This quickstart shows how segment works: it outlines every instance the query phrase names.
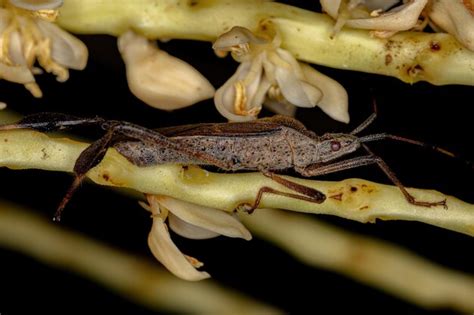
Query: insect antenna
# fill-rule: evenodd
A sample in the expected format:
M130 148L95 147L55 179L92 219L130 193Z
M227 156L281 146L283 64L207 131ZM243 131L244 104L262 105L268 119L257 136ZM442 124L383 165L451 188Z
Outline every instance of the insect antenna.
M377 112L373 112L364 122L363 121L360 125L350 132L351 135L356 135L365 129L370 125L374 122L373 121L377 118Z
M474 165L472 161L466 160L454 153L441 147L426 143L421 141L399 136L386 133L379 133L370 135L359 137L359 141L362 143L388 139L411 144L420 146L440 153L459 160L466 164L470 168L474 169ZM373 108L373 113L363 122L353 130L350 134L352 135L356 135L364 130L374 122L377 117L377 106L375 97L372 102Z
M99 125L103 123L105 120L99 117L91 118L82 118L66 114L58 113L45 112L43 113L39 113L26 116L18 122L13 124L0 125L0 131L20 129L26 129L24 128L32 129L43 132L46 132L62 130L67 130L82 126Z
M384 133L375 134L359 137L359 142L364 143L388 139L397 141L411 144L420 146L440 153L449 157L458 159L467 165L471 168L474 168L473 162L464 159L458 155L448 150L441 147L424 142L400 136Z
M367 128L369 126L374 122L377 117L378 112L377 105L375 98L373 98L372 101L373 113L363 122L353 130L349 133L352 135L356 135Z

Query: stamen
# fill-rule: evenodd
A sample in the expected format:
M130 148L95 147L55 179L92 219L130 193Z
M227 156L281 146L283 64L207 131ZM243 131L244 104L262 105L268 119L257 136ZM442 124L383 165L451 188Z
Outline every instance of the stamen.
M234 105L234 110L237 115L246 115L247 111L246 110L246 101L247 103L246 90L244 85L241 81L237 81L234 85L235 92Z

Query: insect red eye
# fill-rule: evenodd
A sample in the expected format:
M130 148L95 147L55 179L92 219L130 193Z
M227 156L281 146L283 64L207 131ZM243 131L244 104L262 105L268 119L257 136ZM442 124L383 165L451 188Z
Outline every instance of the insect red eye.
M332 141L331 144L331 149L332 151L336 151L340 150L341 146L340 142L338 141Z

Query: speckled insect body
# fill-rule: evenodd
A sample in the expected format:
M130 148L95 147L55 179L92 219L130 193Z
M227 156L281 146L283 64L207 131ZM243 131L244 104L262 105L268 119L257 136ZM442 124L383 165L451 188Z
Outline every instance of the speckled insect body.
M202 136L184 136L170 137L170 139L184 147L202 151L230 165L228 171L251 170L281 170L291 168L303 168L310 164L322 162L319 153L318 142L287 127L282 127L270 135L250 136L244 137ZM114 144L114 148L134 164L144 167L158 164L171 163L210 165L207 162L181 154L175 150L164 148L158 148L150 146L142 142L131 141Z
M101 162L109 147L113 147L133 164L142 167L168 163L211 165L227 171L258 171L295 193L281 191L265 186L260 188L253 205L247 205L246 209L252 211L259 206L263 193L271 193L321 204L327 198L322 192L286 179L273 172L288 169L293 169L300 174L307 177L321 175L376 163L401 190L408 202L424 207L439 206L446 206L445 200L434 202L418 201L409 193L382 159L375 155L364 143L384 139L391 139L426 146L423 142L383 133L359 137L355 135L365 129L376 117L375 113L349 134L330 133L320 136L309 130L301 122L289 117L277 116L246 122L188 125L151 130L128 122L107 120L98 117L87 119L54 113L41 113L26 117L16 124L0 126L0 130L30 128L42 131L49 131L71 129L80 126L98 126L105 131L105 135L91 144L80 154L74 166L75 180L59 207L55 218L59 220L61 211L67 203L89 170ZM336 160L362 147L369 154L339 161ZM445 150L435 147L430 147L445 154L453 155Z

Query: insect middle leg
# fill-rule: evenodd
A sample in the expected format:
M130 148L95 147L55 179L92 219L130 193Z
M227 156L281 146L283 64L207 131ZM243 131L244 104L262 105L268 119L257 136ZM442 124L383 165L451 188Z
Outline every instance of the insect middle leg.
M369 155L357 157L345 160L330 164L314 164L302 169L296 169L300 174L306 177L310 177L327 174L354 168L373 164L377 164L387 176L400 190L408 202L415 205L425 207L442 206L447 210L446 199L437 202L421 201L417 200L414 196L410 194L395 174L381 158L377 156L367 147L363 145L364 149L368 150Z
M302 185L279 176L272 172L264 170L261 171L263 175L270 178L280 184L300 194L298 194L285 192L266 186L261 187L258 191L253 205L245 204L245 210L251 214L254 210L258 208L264 193L278 195L296 199L320 204L325 201L326 197L323 193L317 190L307 186ZM238 206L242 207L243 205Z

